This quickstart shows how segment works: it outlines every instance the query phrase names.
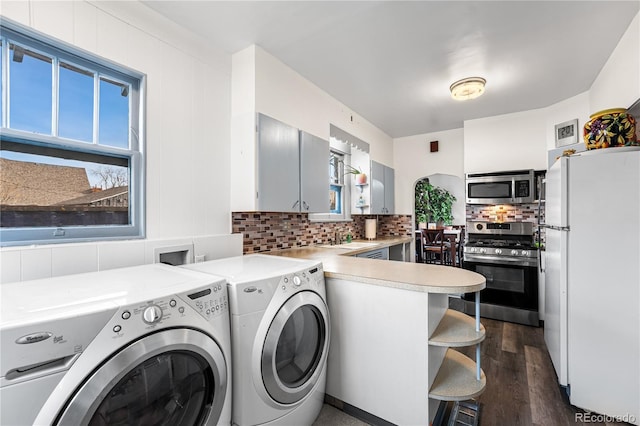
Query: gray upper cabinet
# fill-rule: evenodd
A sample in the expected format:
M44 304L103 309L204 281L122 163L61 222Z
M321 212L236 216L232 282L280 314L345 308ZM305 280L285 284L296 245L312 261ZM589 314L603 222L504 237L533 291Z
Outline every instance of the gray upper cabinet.
M394 184L395 180L394 169L371 160L371 214L394 214Z
M299 161L299 134L298 129L259 113L258 118L258 204L258 210L263 211L290 212L300 212L299 189L300 174Z
M329 142L308 133L300 131L300 189L301 193L300 197L301 209L302 212L329 212Z
M257 124L258 182L257 207L259 211L290 212L326 212L328 208L328 177L329 142L313 136L263 114L258 114Z

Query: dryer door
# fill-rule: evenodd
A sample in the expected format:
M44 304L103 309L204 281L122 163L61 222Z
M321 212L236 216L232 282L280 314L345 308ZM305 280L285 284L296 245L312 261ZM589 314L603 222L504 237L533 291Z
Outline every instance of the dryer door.
M329 345L330 326L328 310L325 303L317 293L309 291L303 291L296 294L286 301L275 316L270 326L265 339L262 355L262 375L264 386L271 397L276 401L283 404L293 404L305 397L314 387L320 377L326 361Z
M59 425L216 425L223 408L227 386L226 364L221 350L214 340L203 333L188 329L171 329L149 335L123 348L98 368L76 392L58 418Z

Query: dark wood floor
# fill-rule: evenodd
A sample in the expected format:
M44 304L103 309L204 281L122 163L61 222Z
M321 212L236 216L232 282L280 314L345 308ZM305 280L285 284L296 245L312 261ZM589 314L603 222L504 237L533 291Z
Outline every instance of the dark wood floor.
M504 425L514 426L519 425L561 426L570 425L613 425L613 423L585 423L576 420L576 413L583 412L570 404L558 385L553 366L544 342L543 329L482 318L482 322L486 329L486 337L481 347L481 365L487 377L487 385L484 393L477 398L480 405L480 422L481 426ZM458 349L471 358L475 359L475 347Z

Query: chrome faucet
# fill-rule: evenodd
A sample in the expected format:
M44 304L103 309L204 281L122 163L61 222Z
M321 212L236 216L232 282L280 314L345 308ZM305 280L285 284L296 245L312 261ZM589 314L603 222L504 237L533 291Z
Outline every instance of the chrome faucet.
M341 244L342 242L342 236L340 231L336 230L335 233L335 244Z

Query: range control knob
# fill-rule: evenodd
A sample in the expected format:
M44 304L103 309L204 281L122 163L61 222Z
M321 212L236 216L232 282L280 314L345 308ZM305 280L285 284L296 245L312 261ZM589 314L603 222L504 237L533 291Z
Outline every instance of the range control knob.
M495 250L495 254L499 254L498 255L502 253L502 250L498 248L496 249Z
M522 256L527 256L529 255L529 251L527 250L522 250Z
M487 250L485 248L481 248L480 247L479 252L484 254L484 252L485 254Z
M293 279L293 283L295 286L299 286L301 285L301 281L300 277L296 276L294 276Z
M514 249L515 250L511 250L511 255L516 256L519 254L519 251Z
M151 305L144 310L143 315L143 321L148 324L152 324L158 322L162 317L162 310L159 306L155 305Z

